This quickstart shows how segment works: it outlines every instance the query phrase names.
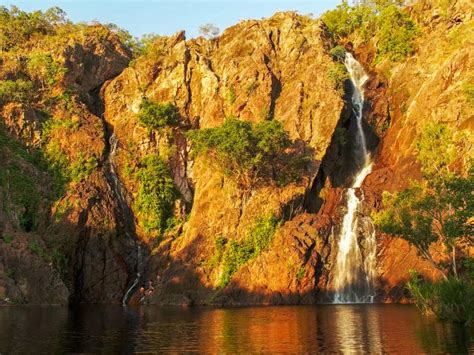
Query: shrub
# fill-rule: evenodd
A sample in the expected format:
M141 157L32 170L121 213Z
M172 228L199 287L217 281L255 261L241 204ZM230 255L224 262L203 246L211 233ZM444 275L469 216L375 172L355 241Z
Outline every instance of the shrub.
M172 178L167 164L157 155L151 155L144 158L137 173L139 184L138 194L135 203L135 207L139 214L140 224L143 229L147 232L155 231L160 235L166 227L166 220L174 215L172 209L176 196L176 192Z
M465 96L469 103L474 106L474 84L473 84L468 83L464 85L463 90Z
M353 6L353 7L348 4L347 0L343 0L334 10L330 10L322 15L322 19L330 32L337 37L341 38L347 36L362 25L372 14L372 10L368 5Z
M0 81L0 102L27 102L32 94L32 82L23 80L4 80Z
M349 79L350 77L344 64L340 63L337 63L329 69L328 73L329 79L333 82L334 86L337 90L343 91L345 81Z
M274 121L264 121L254 125L250 122L240 121L234 118L228 118L221 127L190 131L188 135L193 144L193 156L206 154L216 161L226 174L236 177L239 182L248 187L261 178L265 178L274 171L270 168L278 166L278 159L290 145L290 141L280 122Z
M35 78L37 80L41 83L43 89L52 87L56 82L60 80L66 69L61 67L57 62L53 60L51 54L40 51L36 51L30 54L27 65L28 72L31 78Z
M28 247L30 251L36 254L41 257L43 257L45 256L45 252L43 248L40 244L36 239L31 239L28 244Z
M337 60L343 62L345 58L346 54L346 52L345 48L339 45L330 50L330 55L332 56L333 60Z
M2 238L4 242L4 243L9 244L14 240L13 236L8 234L4 234L2 237Z
M414 49L414 41L417 36L418 31L413 21L395 5L391 5L382 9L376 21L377 24L378 54L382 56L386 56L393 61L400 61L408 55L413 53Z
M222 257L223 268L220 281L219 282L219 287L223 288L229 283L234 273L242 266L250 260L256 257L270 245L276 230L279 225L279 220L274 216L272 215L267 217L259 218L244 239L240 241L233 240L226 244L226 247Z
M77 159L70 165L68 174L71 181L77 183L85 179L90 176L94 169L98 166L98 162L95 156L90 156L89 158L85 158L81 153Z
M147 99L143 99L140 108L138 115L139 121L143 126L149 130L158 130L166 126L171 125L175 125L178 123L179 113L177 108L173 105L169 103L164 104L151 101Z
M300 267L297 272L295 276L297 281L299 282L304 278L306 271L304 267Z
M400 8L400 1L394 0L371 0L350 7L347 1L343 1L335 10L330 10L323 14L322 19L331 33L338 38L343 38L348 36L357 30L367 40L375 38L377 45L379 58L386 57L393 61L399 61L414 51L414 41L418 34L418 31L415 24L404 10Z
M451 277L446 280L432 283L422 280L416 272L412 272L411 280L408 284L408 288L420 310L425 313L433 313L439 318L443 320L447 320L459 323L471 324L474 320L474 285L471 281L467 281L456 277Z
M226 100L227 100L229 104L231 104L235 103L236 97L235 89L232 85L228 91L226 96Z
M434 123L425 126L421 135L415 142L417 157L420 163L424 181L411 183L409 188L392 194L385 192L383 196L384 209L374 215L374 220L383 232L396 235L406 240L415 247L421 256L430 262L447 276L446 266L450 266L453 275L457 275L456 254L458 247L468 240L474 232L474 226L468 221L474 214L474 168L469 161L465 164L461 160L466 156L472 156L468 149L471 137L458 132L462 139L457 139L453 132L446 126ZM431 255L430 250L433 244L442 244L445 250L450 253L446 256L450 262L437 261Z
M35 11L30 13L22 11L17 6L11 6L10 11L6 7L0 6L0 48L3 50L9 50L17 45L25 42L36 33L43 34L53 33L53 28L52 24L48 22L47 16L40 11Z
M30 176L29 172L15 162L11 162L0 170L0 186L2 187L4 204L6 209L11 216L18 219L19 226L25 231L29 232L35 229L37 225L39 205L41 200L41 196L38 190L36 182Z

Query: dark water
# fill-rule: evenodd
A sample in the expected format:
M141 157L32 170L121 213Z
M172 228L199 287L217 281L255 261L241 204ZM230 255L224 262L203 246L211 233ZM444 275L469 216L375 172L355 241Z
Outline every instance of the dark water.
M0 353L95 353L169 352L174 353L192 352L201 353L331 353L397 353L405 354L434 353L465 353L474 352L474 332L469 329L437 321L433 318L421 316L415 307L398 305L325 305L317 306L261 307L225 309L203 308L181 308L159 307L123 308L119 306L89 306L73 310L57 307L0 307Z

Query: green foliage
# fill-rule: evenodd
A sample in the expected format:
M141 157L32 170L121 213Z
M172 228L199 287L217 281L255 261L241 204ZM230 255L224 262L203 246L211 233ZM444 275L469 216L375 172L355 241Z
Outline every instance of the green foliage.
M295 276L296 280L299 282L304 278L306 271L304 267L300 267L297 272Z
M345 58L346 54L346 52L345 48L339 45L337 46L336 46L330 50L330 55L332 56L333 60L335 60L343 62Z
M466 98L471 105L474 106L474 84L468 83L463 86L463 91Z
M140 110L138 114L139 122L145 127L149 130L158 130L164 127L171 125L175 125L178 123L179 115L178 109L173 105L169 103L164 104L151 101L144 98L140 106Z
M80 153L78 157L72 162L69 161L68 157L59 143L54 138L54 131L59 130L76 131L79 127L79 122L68 119L58 120L49 119L43 123L41 133L43 144L41 151L43 156L43 160L47 171L51 174L53 185L53 199L56 199L63 195L65 187L69 182L78 183L82 181L88 177L98 165L97 157L93 155L87 157Z
M322 19L331 33L336 37L340 39L349 36L357 30L367 40L374 38L376 39L379 57L386 57L393 61L399 61L414 51L414 41L418 35L418 31L415 24L404 10L400 8L400 1L392 0L370 0L350 7L347 1L343 1L336 9L328 11L322 15Z
M249 97L256 89L258 84L256 80L252 80L246 87L246 92Z
M340 38L346 37L371 17L373 12L371 8L365 5L355 6L350 6L347 0L343 0L342 3L337 6L336 9L328 11L322 15L322 19L331 33Z
M7 234L3 234L2 238L4 242L4 243L9 244L14 240L12 239L14 239L12 235Z
M98 162L95 156L90 156L89 158L85 158L81 153L78 159L73 162L70 166L68 170L69 170L69 177L72 182L76 183L80 182L90 176L93 171L98 166Z
M22 11L17 6L11 6L9 10L6 7L0 6L0 48L5 51L27 41L35 34L48 34L53 32L53 25L50 21L52 11L48 15L40 11L35 11L30 13Z
M384 209L374 215L374 220L383 232L400 236L416 247L421 256L428 260L442 271L446 271L443 264L434 260L430 253L430 246L434 243L442 243L446 249L455 254L458 242L465 241L471 244L474 233L474 225L470 221L474 213L474 168L469 160L465 163L464 172L454 170L454 165L463 165L457 157L470 156L469 151L464 151L471 139L468 134L460 133L461 139L455 140L451 131L445 126L434 123L427 126L416 143L418 159L422 167L424 182L412 182L410 187L394 194L384 193L383 198ZM450 266L452 266L453 274L457 274L454 255Z
M232 85L228 91L226 97L227 102L230 104L231 104L235 103L236 97L235 89Z
M455 277L451 277L445 280L432 283L424 281L418 276L416 272L412 272L411 280L408 284L408 288L420 310L425 313L434 313L438 318L459 323L470 324L474 321L474 284L470 281L465 280Z
M407 14L402 12L396 5L391 5L382 9L376 21L377 25L377 34L378 42L377 46L379 55L388 57L391 61L400 61L408 55L412 54L414 50L414 41L418 34L418 31L414 23Z
M151 155L144 158L137 173L139 184L138 194L135 203L135 208L139 215L140 224L143 229L148 232L156 232L160 235L166 227L166 222L173 214L172 208L177 195L174 185L168 166L158 155Z
M31 96L32 92L32 81L20 80L0 80L0 102L20 102L24 103L28 101Z
M188 136L193 144L193 156L200 155L206 155L215 160L223 170L225 174L234 176L245 186L250 186L258 180L273 173L267 169L277 166L279 158L290 145L290 141L280 122L276 121L264 121L254 125L250 122L240 121L234 118L228 118L221 127L189 131Z
M224 253L226 249L227 242L228 242L226 238L219 236L219 237L215 239L214 246L215 250L213 255L211 257L207 263L209 267L213 268L217 266L221 263Z
M23 230L28 232L34 230L37 224L38 213L41 196L38 190L36 181L32 178L27 170L15 162L11 161L0 170L0 186L2 187L4 206L5 211L18 221L19 225Z
M28 247L31 252L43 258L47 257L47 254L45 250L39 242L35 239L31 239L28 244Z
M335 88L338 90L343 91L345 81L349 79L350 77L344 64L340 63L336 63L328 70L328 75L330 79L333 83Z
M41 137L44 142L50 139L53 132L58 129L65 129L69 131L76 131L79 127L80 124L79 121L74 121L70 119L60 119L62 120L54 119L48 119L42 124L41 129Z
M61 79L65 72L65 68L63 68L60 64L53 60L51 54L41 51L35 51L30 54L27 65L28 73L31 78L35 78L37 80L41 83L43 89L52 87L55 83Z
M52 178L53 191L52 198L56 199L63 195L66 186L70 180L69 173L69 161L66 155L60 145L54 141L49 141L42 149L43 156L46 164L47 169Z
M274 216L272 215L267 217L259 218L246 236L242 241L233 240L226 244L221 239L221 249L226 245L225 251L222 256L222 271L221 278L219 282L219 287L223 288L228 285L234 273L242 266L250 260L256 257L271 244L275 232L279 225L279 220Z

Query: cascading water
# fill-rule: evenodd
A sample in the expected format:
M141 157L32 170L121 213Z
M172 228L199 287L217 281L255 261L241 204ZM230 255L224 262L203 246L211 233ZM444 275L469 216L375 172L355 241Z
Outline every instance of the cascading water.
M338 253L333 271L334 303L372 303L374 296L374 287L376 276L376 246L375 233L370 220L360 218L357 214L361 201L356 192L361 186L367 175L371 173L372 165L370 154L367 150L367 144L362 124L364 99L363 87L368 78L362 66L350 53L346 53L345 64L350 76L353 87L352 101L354 115L356 119L356 159L361 167L358 172L351 187L347 189L346 195L347 199L347 212L343 219L338 244ZM363 232L363 240L359 242L359 231Z
M134 225L133 216L126 200L126 193L116 171L115 164L115 159L117 152L119 141L113 132L109 139L110 151L108 162L109 182L118 200L123 216L125 233L128 239L134 242L136 246L137 258L136 271L135 278L124 294L121 304L126 305L131 293L138 285L143 274L142 251L139 242L133 237L134 233Z

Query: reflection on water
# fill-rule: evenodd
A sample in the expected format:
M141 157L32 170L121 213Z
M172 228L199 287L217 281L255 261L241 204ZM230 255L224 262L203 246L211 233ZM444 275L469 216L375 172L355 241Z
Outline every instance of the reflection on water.
M204 353L323 353L331 352L348 353L466 353L474 351L474 331L420 315L415 307L398 305L323 305L317 306L259 307L223 309L205 308L154 307L127 308L110 306L88 306L73 310L55 307L0 307L0 353L45 353L86 352L125 353L158 351L178 353L189 351Z

